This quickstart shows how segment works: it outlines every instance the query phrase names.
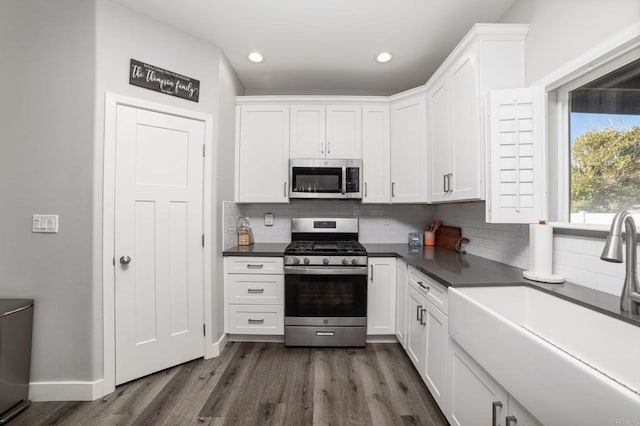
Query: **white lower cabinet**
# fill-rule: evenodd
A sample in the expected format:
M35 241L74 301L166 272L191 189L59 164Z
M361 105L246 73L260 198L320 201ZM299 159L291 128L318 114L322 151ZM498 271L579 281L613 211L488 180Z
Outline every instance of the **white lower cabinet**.
M271 335L284 335L284 281L283 258L279 257L225 257L225 332L232 334Z
M407 313L407 276L407 263L398 259L396 265L396 336L402 347L406 349L406 335Z
M542 425L525 408L474 361L454 340L450 339L447 374L448 388L448 395L446 407L446 416L451 425L484 425L503 426Z
M444 294L446 299L446 288L436 283L413 268L409 266L406 293L407 303L406 322L406 344L405 349L433 397L443 412L446 408L447 369L448 337L448 315L430 301L430 294L435 285L440 291L444 288ZM440 293L437 300L443 300Z
M367 335L394 335L396 331L395 325L396 317L396 258L369 258L368 265L369 270L368 274L367 309Z

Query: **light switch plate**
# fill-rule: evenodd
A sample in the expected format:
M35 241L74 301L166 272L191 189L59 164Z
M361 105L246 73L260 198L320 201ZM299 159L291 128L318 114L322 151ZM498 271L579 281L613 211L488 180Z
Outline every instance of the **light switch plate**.
M58 215L33 214L32 219L32 233L58 233Z
M273 226L274 224L274 214L272 213L265 213L264 220L265 222L265 226Z

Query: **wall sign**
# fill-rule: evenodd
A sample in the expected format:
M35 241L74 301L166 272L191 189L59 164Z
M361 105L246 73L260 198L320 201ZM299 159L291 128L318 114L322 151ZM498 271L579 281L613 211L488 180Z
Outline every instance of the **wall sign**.
M199 91L200 81L157 67L132 59L130 60L130 74L129 83L134 85L197 102L199 101Z

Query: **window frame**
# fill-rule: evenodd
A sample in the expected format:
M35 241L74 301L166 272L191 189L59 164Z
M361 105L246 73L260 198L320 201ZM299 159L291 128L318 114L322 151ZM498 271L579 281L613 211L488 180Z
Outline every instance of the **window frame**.
M580 224L570 223L570 115L569 92L578 88L623 66L640 58L640 28L630 34L625 34L595 48L542 81L532 85L544 86L547 94L548 144L548 172L549 220L555 227L569 230L608 231L609 225ZM558 185L552 185L555 179Z

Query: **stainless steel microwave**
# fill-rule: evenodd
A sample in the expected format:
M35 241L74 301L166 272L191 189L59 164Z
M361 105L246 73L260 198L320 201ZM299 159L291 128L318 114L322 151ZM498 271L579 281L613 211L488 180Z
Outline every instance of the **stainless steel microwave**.
M290 184L289 199L362 199L362 160L328 159L291 159L289 180Z

